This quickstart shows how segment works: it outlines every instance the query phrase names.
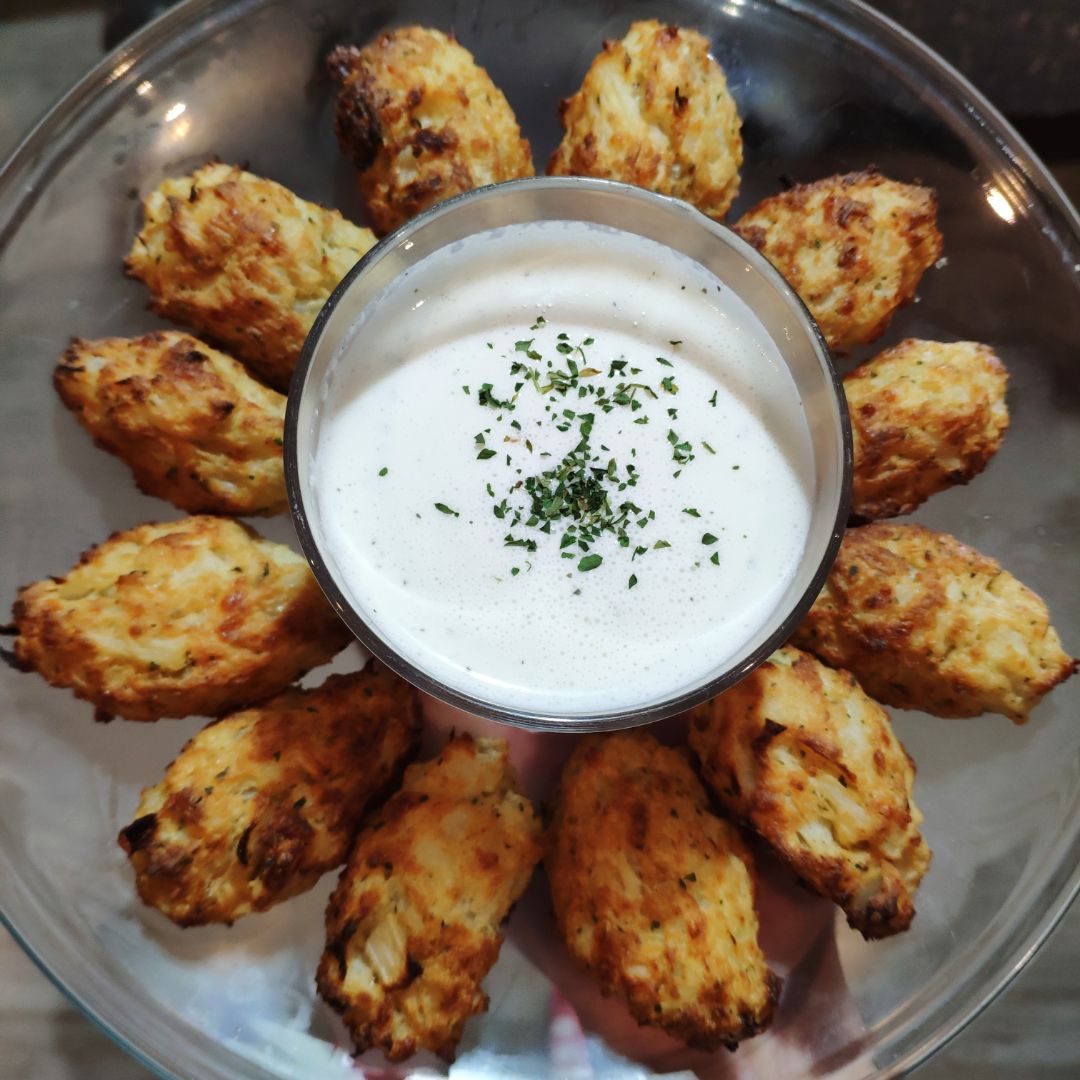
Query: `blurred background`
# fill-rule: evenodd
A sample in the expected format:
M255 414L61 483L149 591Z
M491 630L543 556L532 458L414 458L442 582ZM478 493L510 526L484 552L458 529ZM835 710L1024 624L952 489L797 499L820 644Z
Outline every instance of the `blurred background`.
M1012 121L1046 163L1075 205L1080 204L1080 0L879 0L874 6L926 41L977 85ZM1080 1066L1080 907L1074 907L1043 951L1001 998L917 1074L925 1080L1077 1080ZM0 162L6 157L43 113L108 50L170 4L161 0L0 0ZM78 1014L11 941L0 931L0 1080L147 1080L151 1075Z

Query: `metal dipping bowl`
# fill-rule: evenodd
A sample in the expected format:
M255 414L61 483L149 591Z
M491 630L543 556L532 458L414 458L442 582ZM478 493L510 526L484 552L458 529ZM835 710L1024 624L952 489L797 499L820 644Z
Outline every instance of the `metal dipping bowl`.
M710 698L737 682L782 644L814 600L835 557L848 514L851 465L851 438L844 394L823 338L799 298L764 258L732 232L682 202L615 182L576 178L534 178L488 187L442 203L417 217L373 248L340 283L312 328L292 384L286 420L285 463L290 502L300 542L322 588L348 627L383 663L427 693L474 714L527 728L570 731L611 730L650 723ZM326 542L311 480L323 405L334 365L345 350L363 339L365 310L392 291L403 274L431 254L480 232L520 224L569 219L621 230L661 243L706 267L747 303L779 348L803 401L811 440L815 480L807 542L795 577L764 623L735 655L718 664L702 679L660 700L644 701L630 709L601 713L527 711L499 701L479 679L474 694L447 685L400 655L362 608L355 606L340 570L326 554Z

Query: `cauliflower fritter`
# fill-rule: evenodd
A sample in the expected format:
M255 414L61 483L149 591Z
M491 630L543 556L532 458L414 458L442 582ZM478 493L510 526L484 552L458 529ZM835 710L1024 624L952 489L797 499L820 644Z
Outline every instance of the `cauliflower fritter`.
M276 514L288 509L282 462L285 397L252 379L240 363L188 335L174 332L158 332L132 339L73 340L54 371L54 385L60 397L99 446L121 458L132 470L139 489L191 513Z
M847 530L825 587L791 640L831 665L849 670L869 694L884 704L920 710L942 717L965 717L996 711L1021 724L1042 697L1076 670L1077 662L1065 653L1043 601L995 562L951 536L918 525L875 523Z
M144 223L124 264L128 274L143 281L151 292L151 307L162 316L190 327L226 348L274 388L285 391L307 334L333 289L375 242L372 233L347 221L340 213L301 199L281 185L223 163L209 163L188 176L166 179L143 203Z
M352 639L324 597L303 558L284 545L266 541L237 521L199 515L164 524L146 524L118 533L84 553L67 576L34 582L20 590L13 611L15 625L14 658L20 669L38 671L51 685L71 688L78 697L93 703L102 718L118 715L137 722L192 715L217 715L274 696L309 669L328 661Z
M750 854L733 825L712 815L705 791L683 753L661 745L651 735L638 731L587 737L578 744L564 769L545 862L558 928L572 957L594 976L604 992L624 998L637 1022L657 1027L697 1048L712 1050L756 1035L769 1025L780 993L780 979L767 969L758 941L758 921L754 906L755 873Z
M143 790L134 821L118 835L120 845L130 857L140 898L182 927L231 922L244 915L268 908L311 887L323 873L344 862L364 809L389 792L417 743L420 709L418 692L384 668L331 677L317 690L290 688L262 705L213 722L188 742L157 785Z
M862 691L850 673L832 670L805 653L786 646L734 687L691 711L690 744L700 761L703 776L726 808L766 840L808 886L842 907L850 925L871 940L907 930L915 914L913 895L929 866L930 853L918 829L922 816L912 799L915 766L894 733L888 715Z
M920 278L942 255L942 238L936 227L937 199L933 189L893 181L870 169L798 186L763 201L740 218L733 228L775 266L805 303L832 349L842 352L876 339L884 332L896 308L913 300Z
M565 136L549 161L548 174L589 176L619 180L688 201L710 217L722 219L738 193L742 156L741 121L721 67L709 54L709 41L698 32L651 20L635 22L621 41L605 41L576 94L561 103L560 114Z
M967 482L983 470L1000 446L1010 419L1005 399L1007 371L991 347L971 342L941 343L908 339L857 367L843 379L852 426L854 459L852 513L864 518L882 518L908 514L933 494Z
M327 69L339 86L336 110L336 132L341 149L359 171L359 187L371 225L380 236L390 232L421 211L448 198L482 186L534 174L530 148L506 99L474 57L452 37L432 29L410 26L383 33L365 47L338 46L327 57Z
M401 1061L424 1047L451 1061L467 1019L489 1006L480 984L498 957L503 937L499 927L526 886L541 854L541 829L530 802L519 793L504 741L461 736L452 740L434 760L409 767L401 790L365 824L327 909L327 944L316 975L319 994L341 1015L360 1052L375 1046L393 1061Z

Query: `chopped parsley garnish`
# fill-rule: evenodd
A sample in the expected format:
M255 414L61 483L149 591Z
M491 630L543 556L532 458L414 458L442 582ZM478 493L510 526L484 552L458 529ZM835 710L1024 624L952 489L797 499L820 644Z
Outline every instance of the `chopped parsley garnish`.
M379 471L378 474L381 478L388 474L388 467L383 466Z
M707 532L702 535L701 542L704 545L711 545L717 543L718 539L714 534Z
M479 404L498 409L513 410L515 406L512 400L500 400L492 394L493 386L490 382L483 384L478 392Z
M678 395L674 362L665 356L653 356L656 363L673 371L653 383L648 374L622 357L589 362L595 339L589 335L577 341L566 331L553 332L545 316L538 314L529 329L533 336L515 341L507 358L512 389L484 381L475 395L482 408L497 410L491 425L475 435L476 460L487 461L505 457L507 484L485 483L493 514L508 529L503 544L535 553L545 536L558 536L558 553L584 574L604 564L601 542L626 550L632 563L650 552L673 548L665 539L639 541L636 530L649 531L657 513L634 503L633 492L640 478L634 446L622 461L592 435L597 422L614 413L610 422L624 426L630 419L638 428L648 425L663 394ZM513 414L523 394L538 393L544 408L527 438ZM695 445L671 427L666 435L678 476L695 458ZM518 445L530 455L515 463L509 452L502 455L487 442ZM546 432L569 437L550 450L543 447ZM433 504L442 514L461 516L444 503ZM664 406L669 421L678 421L678 410ZM639 584L637 574L629 575L628 590ZM682 512L700 519L697 508L685 507ZM706 532L701 543L715 543L717 538ZM520 575L521 566L510 567L511 578ZM673 349L683 344L680 338L667 342ZM708 454L717 452L702 440ZM709 404L717 404L715 390Z

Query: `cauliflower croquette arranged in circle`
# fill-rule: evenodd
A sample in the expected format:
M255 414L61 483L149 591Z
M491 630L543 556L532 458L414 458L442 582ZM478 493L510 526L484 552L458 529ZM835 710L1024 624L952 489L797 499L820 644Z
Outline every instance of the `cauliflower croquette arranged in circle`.
M851 926L871 940L907 930L915 914L913 895L928 868L931 855L918 829L923 816L912 800L914 765L892 730L888 715L862 691L850 674L832 670L798 649L781 648L735 687L691 711L690 743L701 763L703 776L726 808L766 840L808 886L841 906Z
M560 114L565 135L549 162L548 173L612 179L683 199L714 219L722 219L738 193L742 155L741 122L721 66L710 56L708 40L698 32L649 20L634 23L621 41L607 41L587 72L579 90L561 103Z
M318 689L290 688L260 706L231 714L207 726L186 744L158 784L144 789L132 823L120 832L119 843L130 857L140 898L181 926L227 923L251 912L262 911L311 887L322 874L344 862L364 810L392 791L407 758L415 751L419 727L419 695L408 683L384 669L370 667L359 673L330 676Z
M470 53L453 38L437 30L411 26L383 33L363 48L340 45L327 58L327 69L340 86L336 110L336 133L342 150L359 172L359 188L369 220L376 232L383 236L432 205L478 187L534 174L530 148L504 95Z
M847 530L824 587L791 640L832 666L850 670L870 696L886 705L921 710L940 717L970 717L993 711L1022 724L1045 694L1076 672L1078 661L1065 652L1042 599L994 561L950 535L915 524L875 523Z
M353 639L326 601L305 560L284 545L267 541L236 521L198 515L163 524L146 524L118 533L83 554L78 564L65 576L38 581L21 589L14 607L14 660L21 669L38 671L52 685L73 689L76 696L93 703L102 717L119 716L137 722L192 715L217 715L273 696L310 669L328 661Z
M968 482L983 470L1000 447L1010 419L1006 402L1007 371L992 347L972 342L945 343L908 339L858 366L842 380L851 419L853 446L852 514L862 518L886 518L910 513L931 495Z
M409 767L400 791L365 823L326 911L327 944L316 974L319 994L342 1017L359 1053L375 1047L396 1063L425 1048L452 1061L467 1019L489 1007L481 983L498 958L503 939L501 925L526 886L541 855L541 826L528 799L521 795L503 739L475 739L466 735L452 739L435 759Z
M54 371L54 385L62 400L100 447L122 459L131 468L140 491L166 500L187 512L269 516L287 510L283 463L285 397L253 379L239 362L187 334L161 330L136 338L109 338L93 341L74 339Z
M936 226L937 196L931 188L892 181L871 168L798 186L760 202L733 225L736 232L761 252L786 279L809 309L831 349L842 353L881 337L898 307L913 301L920 279L942 254L942 238Z
M153 310L163 317L189 327L227 349L269 385L285 391L308 332L333 289L376 240L371 232L348 221L338 212L300 198L284 186L231 165L211 162L188 175L164 180L143 202L144 221L124 264L127 273L148 285Z
M779 997L781 981L767 967L758 942L758 918L755 909L756 877L751 855L734 826L711 813L708 798L685 753L664 746L642 731L587 737L578 744L563 771L545 862L558 929L571 956L596 979L604 993L622 997L639 1024L654 1026L698 1049L731 1048L768 1027Z

